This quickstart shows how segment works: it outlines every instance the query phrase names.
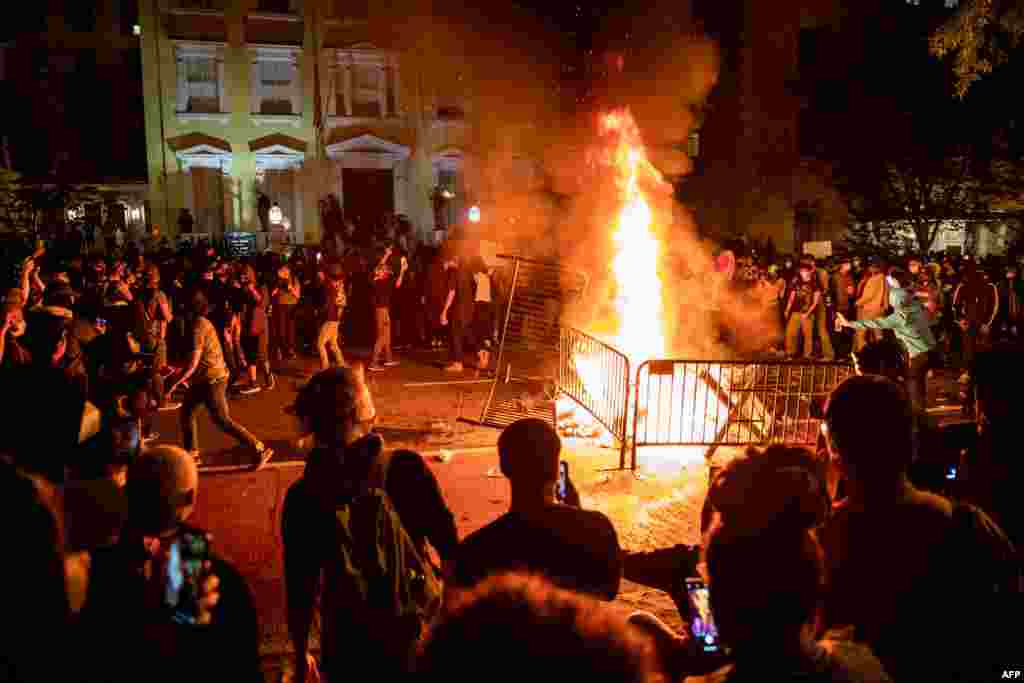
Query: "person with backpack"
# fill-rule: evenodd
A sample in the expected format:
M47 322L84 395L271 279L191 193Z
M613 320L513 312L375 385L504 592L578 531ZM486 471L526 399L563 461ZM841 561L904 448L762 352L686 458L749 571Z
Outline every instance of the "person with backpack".
M387 452L380 436L373 431L376 411L361 368L332 368L316 374L301 390L288 412L299 418L302 433L313 435L315 445L307 457L303 476L288 489L283 507L282 533L289 631L295 651L295 681L304 681L312 663L308 643L321 574L324 578L320 614L323 668L328 680L341 680L357 671L372 671L384 681L408 672L424 626L438 609L442 593L439 574L427 555L427 540L447 566L458 544L455 520L429 467L418 454L408 451Z

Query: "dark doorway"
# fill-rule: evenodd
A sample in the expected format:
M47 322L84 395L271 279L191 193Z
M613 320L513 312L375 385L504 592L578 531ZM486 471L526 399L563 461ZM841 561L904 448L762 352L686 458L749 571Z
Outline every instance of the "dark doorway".
M384 222L385 217L394 213L394 201L393 172L389 169L353 169L343 168L342 185L344 200L344 210L346 218L352 221L356 228L357 240L370 240L376 228Z

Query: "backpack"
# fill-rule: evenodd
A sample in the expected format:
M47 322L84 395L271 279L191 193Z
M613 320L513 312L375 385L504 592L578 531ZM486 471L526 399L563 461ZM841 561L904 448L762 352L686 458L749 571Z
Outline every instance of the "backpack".
M336 522L336 553L333 571L329 568L325 576L326 591L338 600L330 611L346 614L346 621L371 629L380 628L383 635L398 639L407 635L410 644L415 644L429 622L441 608L442 586L434 566L421 553L404 527L384 488L392 454L382 450L376 456L366 481L357 484L352 496L344 498L334 511Z

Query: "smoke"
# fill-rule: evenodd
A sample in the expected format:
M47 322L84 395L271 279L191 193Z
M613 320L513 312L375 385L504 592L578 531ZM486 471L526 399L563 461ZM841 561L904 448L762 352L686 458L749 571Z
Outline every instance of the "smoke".
M629 55L611 53L602 61L607 79L594 107L574 120L561 141L551 147L547 167L556 187L572 197L559 225L561 259L572 267L586 270L592 278L587 300L565 312L564 320L614 344L621 322L614 305L620 285L609 267L617 251L612 235L623 200L616 169L607 156L617 141L598 135L597 122L601 115L613 109L629 112L637 124L637 141L651 163L639 177L639 186L653 213L652 230L660 242L659 262L650 266L659 269L667 357L722 359L764 348L778 336L777 313L761 299L732 292L725 274L716 270L715 245L701 239L691 213L677 200L674 186L692 169L685 152L687 138L700 117L702 106L717 80L718 54L710 42L693 34L661 33L652 48Z

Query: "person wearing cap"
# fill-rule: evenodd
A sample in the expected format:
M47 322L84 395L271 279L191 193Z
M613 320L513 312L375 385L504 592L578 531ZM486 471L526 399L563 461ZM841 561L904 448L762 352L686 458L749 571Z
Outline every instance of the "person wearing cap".
M308 455L302 477L289 488L285 498L281 521L289 628L295 652L296 681L303 681L308 666L309 638L321 576L338 551L336 508L350 496L353 488L365 483L384 448L383 439L373 431L377 413L360 365L353 368L332 368L316 374L299 392L294 404L285 410L298 419L301 433L313 436L314 446ZM427 540L447 566L458 542L455 519L432 472L419 454L409 451L397 451L391 456L384 480L384 489L406 532L424 558ZM368 666L384 681L403 672L408 643L400 635L386 642L369 634L368 624L353 623L327 580L321 614L321 647L328 680L341 680Z
M616 532L609 519L601 512L581 509L578 495L567 476L565 502L559 502L557 490L560 478L561 439L551 425L535 417L516 421L504 430L497 441L501 473L509 480L511 488L511 506L506 514L470 535L461 542L456 553L453 585L468 589L490 575L506 571L524 571L543 574L560 587L588 594L602 600L613 601L619 590L622 573L622 557Z
M1022 316L1022 306L1024 306L1024 286L1018 276L1018 269L1015 263L1006 267L1004 280L997 285L999 297L999 313L997 317L998 326L1002 335L1006 338L1016 340L1018 337L1020 321Z
M797 335L803 334L803 354L806 359L811 359L813 352L813 323L816 310L824 304L819 279L815 276L813 264L804 262L799 265L798 275L791 283L784 313L786 321L785 344L786 356L792 359L797 357Z
M124 494L125 522L114 545L93 549L89 593L82 611L75 644L83 660L81 680L101 680L122 683L145 680L174 681L263 681L259 656L259 625L250 590L237 570L211 551L217 539L187 523L195 508L200 478L194 460L181 447L162 445L143 451L129 467ZM205 540L207 551L192 575L193 568L182 566L188 537ZM181 578L193 581L197 595L191 605L173 604ZM109 642L115 643L128 656L111 656Z
M837 258L837 270L833 273L830 284L836 312L848 318L853 316L851 310L856 289L856 284L852 272L852 259L845 255Z
M268 462L275 452L232 419L228 406L227 395L228 370L216 329L208 319L209 303L204 294L198 291L193 294L192 303L191 351L189 364L167 393L171 394L184 384L188 384L180 415L184 446L198 462L200 456L198 448L196 412L201 405L205 405L214 423L224 432L255 451L258 467Z
M824 361L829 362L834 360L835 354L831 339L830 314L833 304L830 286L830 275L824 266L817 263L814 258L809 256L807 261L814 271L822 293L822 303L814 310L814 328L818 338Z
M886 283L886 268L876 257L870 257L868 261L868 269L859 284L855 299L856 319L860 321L876 319L882 317L888 304L888 293ZM882 336L879 330L862 327L856 329L854 337L854 352L862 350L869 340L876 341Z

